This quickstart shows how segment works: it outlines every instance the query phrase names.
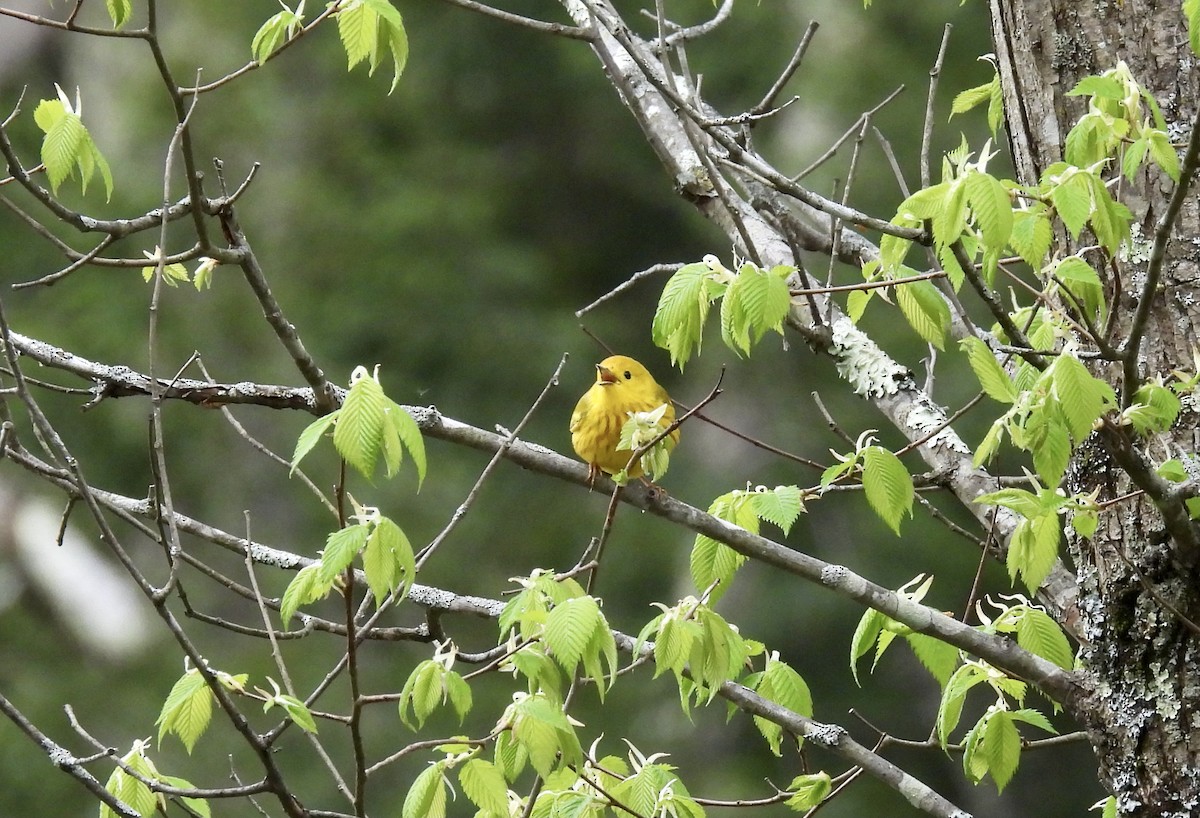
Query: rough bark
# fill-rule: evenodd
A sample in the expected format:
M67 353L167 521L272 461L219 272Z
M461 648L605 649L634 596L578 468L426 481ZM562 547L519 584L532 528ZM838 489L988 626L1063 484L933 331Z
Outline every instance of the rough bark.
M1101 776L1117 798L1121 815L1190 817L1200 812L1200 639L1190 622L1200 620L1200 590L1191 556L1182 552L1167 534L1159 511L1143 497L1116 504L1104 517L1093 541L1071 543L1080 586L1079 607L1086 643L1082 655L1094 691L1080 713L1096 748ZM1080 99L1064 96L1081 77L1111 68L1122 59L1160 104L1174 140L1184 141L1195 116L1200 84L1178 0L1078 2L1074 0L990 0L997 61L1004 88L1008 129L1018 181L1032 185L1048 165L1061 159L1063 140L1084 108ZM1176 224L1138 359L1145 374L1195 369L1192 352L1197 343L1197 262L1200 255L1200 215L1195 195L1189 197ZM1122 188L1122 198L1135 214L1135 247L1128 257L1102 270L1116 312L1113 340L1123 343L1145 279L1148 243L1174 186L1166 175L1150 169ZM1067 491L1100 491L1100 501L1121 497L1137 489L1104 449L1097 445L1079 451L1068 475ZM1177 426L1147 447L1155 462L1177 457L1190 467L1198 442L1196 406L1186 403ZM1074 253L1090 241L1086 233L1077 243L1059 235L1058 253ZM1120 394L1122 372L1113 366L1110 380Z

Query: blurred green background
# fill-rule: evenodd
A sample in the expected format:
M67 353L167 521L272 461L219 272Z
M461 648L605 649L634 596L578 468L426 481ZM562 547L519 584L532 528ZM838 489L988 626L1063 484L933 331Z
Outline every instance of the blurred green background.
M644 267L716 254L731 264L729 243L679 199L585 43L539 35L430 0L396 0L408 27L412 57L395 93L387 95L388 77L348 72L332 25L308 38L263 68L199 100L192 128L210 196L219 190L209 160L220 157L231 186L262 164L237 213L286 313L327 373L343 384L356 364L379 365L389 396L489 429L518 423L565 353L571 355L560 382L522 436L568 454L567 418L603 352L579 327L581 322L611 347L641 359L681 402L702 399L725 366L724 393L708 414L781 448L827 462L829 446L846 450L814 409L815 390L852 437L883 422L868 403L846 392L827 360L812 355L797 338L768 337L749 360L737 360L711 332L702 357L681 373L650 342L649 324L663 279L647 281L578 320L573 313ZM914 188L928 77L946 22L954 24L937 104L934 159L966 137L977 148L987 136L979 116L946 120L954 93L989 80L987 19L981 3L801 2L740 3L728 23L687 53L710 101L729 114L755 105L790 55L810 18L822 23L802 68L783 94L800 100L756 132L757 145L786 172L796 173L901 83L907 88L875 117ZM99 656L67 623L62 604L106 605L98 590L38 581L11 544L0 551L0 690L53 738L83 756L91 751L71 730L62 709L68 703L94 737L123 751L146 735L183 663L162 634L119 658ZM25 88L24 112L9 129L28 166L35 164L40 135L30 116L37 100L80 88L85 123L115 171L116 195L63 193L69 203L103 217L141 214L162 200L162 165L174 123L147 48L140 42L69 35L0 18L0 112L10 111ZM804 674L815 696L817 718L843 724L868 746L878 737L847 710L898 736L923 740L936 714L937 685L898 647L856 689L847 664L849 639L862 611L821 589L750 563L718 609ZM420 580L458 592L497 597L511 576L571 566L602 522L607 499L502 465ZM590 693L580 699L585 743L603 733L602 753L622 753L626 735L644 752L669 752L694 795L717 799L762 798L799 772L794 754L774 760L748 719L736 715L727 727L721 704L682 717L673 683L644 672L617 685L601 711ZM215 411L169 405L166 448L177 508L228 531L243 532L247 510L256 540L315 556L333 522L286 471L250 449ZM975 549L918 513L897 540L855 494L839 493L812 504L785 542L895 588L923 570L937 573L930 604L961 612L977 565ZM218 268L212 291L166 290L155 371L172 375L197 350L215 379L302 384L236 269ZM50 288L3 291L13 328L100 361L146 369L149 289L136 271L88 269ZM978 816L1078 815L1101 796L1088 746L1082 743L1029 755L1006 793L964 782L958 759L934 750L891 751L887 755ZM688 535L660 521L622 509L599 588L611 624L633 634L656 612L649 605L688 594ZM86 396L44 394L44 405L95 485L141 498L150 482L145 402L111 399L81 415ZM279 6L258 1L160 4L164 49L179 81L210 81L246 62L253 32ZM674 496L701 508L726 490L761 484L813 485L819 476L699 423L689 423L664 485ZM465 497L487 458L431 440L429 477L418 495L412 476L351 486L358 500L383 507L419 546L435 536ZM0 815L92 816L95 803L8 722L0 720ZM231 730L218 723L189 760L173 738L154 754L161 769L207 787L256 776ZM5 285L36 278L63 266L53 249L6 210L0 210L0 279ZM187 622L211 663L230 672L276 675L262 642ZM850 203L887 219L902 196L877 141L867 140ZM428 646L380 643L364 651L369 688L396 691ZM280 758L310 806L341 809L311 750L293 734ZM832 816L917 814L893 793L864 775L822 813ZM317 636L284 645L298 687L315 685L343 650L338 641ZM468 727L436 717L420 738L490 730L509 693L501 680L480 683ZM253 434L287 457L308 416L242 408L235 415ZM923 377L926 351L884 305L875 304L865 323L877 339ZM193 573L183 582L198 610L255 625L254 608ZM372 782L372 815L398 814L403 793L426 758L392 766ZM374 711L367 734L372 753L383 755L411 739L390 705ZM954 408L973 393L948 354L939 360L935 398ZM495 623L451 618L444 623L464 650L479 651L495 639ZM850 145L806 181L820 193L841 191ZM0 471L2 486L16 498L55 497L10 466ZM666 9L684 24L712 14L710 3L675 1ZM161 581L162 557L124 529L144 569ZM307 469L323 489L337 480L331 457L317 455ZM557 21L556 3L525 0L505 8ZM192 541L188 545L244 582L238 561ZM261 569L267 594L281 594L289 576ZM984 589L1008 592L1003 569L989 565ZM981 409L962 428L976 442L989 419ZM347 744L332 725L322 730L340 762ZM404 605L388 621L416 625L422 612ZM152 247L145 235L120 245L127 257ZM839 760L812 752L810 764L841 773ZM192 243L182 222L172 227L173 251ZM251 815L240 803L214 805L215 815ZM32 202L10 186L0 192L40 217ZM322 704L336 710L347 692L337 685ZM61 15L64 8L28 1L24 8ZM54 228L78 249L91 246L68 229ZM94 527L77 511L72 521L90 538ZM618 4L645 27L635 3ZM450 814L473 814L461 797ZM59 374L35 374L79 387Z

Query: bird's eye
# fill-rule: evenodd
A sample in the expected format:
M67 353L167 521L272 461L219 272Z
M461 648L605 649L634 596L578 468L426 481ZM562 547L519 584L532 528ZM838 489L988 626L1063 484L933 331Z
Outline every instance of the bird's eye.
M630 370L629 372L628 370L624 372L624 376L626 380L631 380L632 376Z

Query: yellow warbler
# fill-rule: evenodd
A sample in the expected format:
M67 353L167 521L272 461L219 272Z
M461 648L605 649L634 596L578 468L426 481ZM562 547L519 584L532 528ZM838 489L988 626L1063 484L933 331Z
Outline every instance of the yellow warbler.
M664 429L674 422L675 412L666 390L658 384L642 364L630 357L618 355L609 357L596 365L596 381L577 403L570 422L572 445L579 456L589 464L589 485L601 471L611 475L616 474L626 467L632 454L631 450L618 450L622 428L634 412L650 412L666 406L657 424ZM678 441L680 432L677 428L665 439L669 451ZM629 477L639 477L644 473L640 462L634 464L627 473Z

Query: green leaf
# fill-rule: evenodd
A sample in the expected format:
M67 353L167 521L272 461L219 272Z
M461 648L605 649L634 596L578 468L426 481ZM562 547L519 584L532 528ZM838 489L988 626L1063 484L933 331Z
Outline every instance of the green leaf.
M1071 670L1074 663L1074 654L1066 637L1059 625L1045 612L1037 608L1027 606L1017 621L1017 638L1019 646L1057 665L1065 670Z
M385 402L385 421L383 431L382 445L388 478L394 476L402 461L404 449L411 455L418 472L418 491L423 483L427 468L426 452L420 427L414 417L401 406L387 398Z
M966 695L972 687L986 680L985 672L975 665L963 664L953 673L943 689L936 722L939 742L943 748L948 745L950 736L959 722Z
M303 702L294 696L283 694L275 696L274 703L281 705L292 721L307 733L314 734L318 732L317 726L311 712Z
M572 675L583 656L594 631L600 624L602 617L596 600L588 595L573 599L569 599L555 606L547 616L543 633L543 639L553 657L568 675Z
M1200 0L1183 0L1182 9L1187 21L1189 37L1189 44L1194 54L1200 55Z
M106 8L116 30L121 29L126 23L131 15L132 11L130 0L106 0Z
M1066 354L1058 356L1052 367L1054 393L1066 419L1073 440L1077 443L1082 442L1091 432L1096 421L1100 419L1106 410L1115 404L1115 395L1110 385L1092 376L1077 358Z
M857 663L860 658L868 653L876 643L888 618L882 613L874 609L868 609L862 616L857 626L851 642L850 657L850 668L856 684L861 685L857 672Z
M260 65L264 64L271 54L275 52L284 41L292 36L302 23L303 15L285 6L283 10L277 13L267 20L254 35L251 45L252 55L255 61Z
M1177 459L1171 459L1161 464L1155 471L1161 477L1175 483L1187 482L1188 474L1181 461Z
M1131 182L1144 161L1149 148L1149 140L1144 137L1140 137L1125 147L1122 159L1122 174Z
M292 457L290 474L294 473L302 459L312 450L323 435L336 421L341 410L339 409L331 413L319 418L304 429L299 437Z
M1087 76L1080 80L1072 90L1067 92L1067 96L1096 96L1108 99L1121 100L1125 95L1124 85L1117 79L1111 76Z
M446 689L442 682L448 671L441 663L433 659L428 659L419 663L409 675L401 691L398 706L398 712L401 722L408 727L415 730L421 728L428 717L445 699ZM415 727L409 719L409 710L417 722Z
M747 558L724 544L704 535L697 535L691 552L689 563L693 583L698 592L703 592L711 587L709 594L709 603L713 604L722 597L728 588L737 569L746 562Z
M1072 237L1077 239L1081 230L1087 222L1093 211L1091 192L1086 173L1077 171L1051 189L1050 197L1056 211L1067 227Z
M378 606L389 593L399 590L398 599L403 599L415 578L415 559L410 541L397 524L388 517L380 517L367 540L363 553L363 562L366 579Z
M991 82L962 91L956 95L952 103L951 118L955 115L965 113L977 106L990 100L992 93L992 85L998 80L994 79Z
M367 543L369 531L366 524L354 524L333 532L327 538L326 544L321 554L318 583L331 583L337 578L350 566L354 559Z
M470 801L476 805L484 816L500 818L508 818L508 788L504 777L494 765L483 759L475 758L466 762L459 772L459 781L464 793Z
M1010 577L1014 582L1019 574L1031 594L1035 593L1049 573L1057 558L1060 534L1058 518L1054 513L1023 520L1018 523L1010 540L1007 562Z
M708 265L703 263L692 263L684 266L669 278L660 297L652 323L652 335L655 345L670 351L672 365L679 364L681 368L692 357L693 348L698 355L701 348L703 326L713 299L708 285L712 271Z
M1013 215L1012 204L1008 192L999 180L988 174L978 171L967 173L963 178L967 200L971 208L977 226L982 232L982 243L985 248L1001 251L1009 242L1013 225Z
M376 28L377 16L360 0L353 0L343 4L336 15L339 34L348 62L349 71L365 60L369 59L376 46Z
M806 812L815 808L828 796L831 789L831 779L827 773L822 771L814 774L806 774L795 777L786 790L794 794L785 803L791 809L798 812Z
M402 809L402 818L445 818L446 810L446 784L444 776L444 762L436 762L429 766L417 776L405 797Z
M211 809L207 799L184 796L179 796L180 800L200 818L211 818ZM195 785L183 778L163 775L158 779L168 785L180 789L196 789Z
M41 152L41 159L45 166L52 191L56 192L60 184L71 175L79 161L80 151L84 143L86 130L77 114L66 111L60 100L43 100L35 113L35 120L40 124L44 121L52 123L45 131Z
M145 817L154 814L158 806L158 797L146 784L120 767L116 767L105 785L105 790ZM123 762L147 778L155 778L155 771L143 754L143 746L140 740L134 742L133 749L122 758ZM116 813L106 804L101 804L100 818L116 818Z
M948 643L924 634L914 632L905 634L904 638L921 664L937 681L943 689L959 663L958 649Z
M1073 529L1079 536L1091 540L1098 526L1099 514L1097 510L1093 508L1081 508L1075 510L1070 517L1070 523Z
M1067 428L1054 414L1043 412L1029 414L1024 431L1027 439L1023 447L1032 453L1035 468L1039 477L1049 486L1059 486L1068 465L1071 453L1071 445Z
M914 491L911 475L895 455L883 447L871 446L863 449L863 485L869 505L898 536L900 521L906 512L911 516Z
M558 765L567 766L580 763L582 756L582 749L572 727L560 705L544 695L529 695L509 708L513 737L528 750L530 765L543 777L549 775Z
M1009 243L1013 250L1031 267L1038 270L1049 249L1052 237L1051 225L1044 206L1038 204L1027 209L1014 211L1012 228L1009 238Z
M793 712L809 717L813 715L813 705L811 693L804 679L788 665L778 660L777 656L773 654L768 660L766 668L752 687L760 696ZM776 756L781 756L782 728L777 723L755 715L754 723L767 741L772 753Z
M1020 737L1008 711L994 711L987 720L987 725L983 735L981 752L987 763L987 768L1000 793L1009 782L1019 765L1020 748Z
M748 263L742 266L737 276L725 292L721 308L722 335L726 345L736 353L748 355L753 347L768 330L782 332L782 323L790 308L790 297L785 280L786 275L793 268L778 268L768 271Z
M770 490L761 486L749 495L750 506L757 517L778 527L786 535L790 532L790 528L804 509L803 494L797 486L782 485Z
M1163 131L1155 129L1150 131L1147 136L1150 156L1161 169L1177 184L1180 179L1180 165L1178 153L1171 144L1168 135Z
M282 622L287 624L300 606L316 601L325 597L333 587L332 581L321 580L322 562L315 562L300 570L289 584L284 593L281 601L280 614Z
M991 351L983 341L974 336L969 336L959 343L967 355L968 361L984 392L994 400L1006 404L1014 403L1018 394L1012 380L999 364Z
M180 740L190 755L197 740L206 730L211 720L212 708L212 693L198 669L192 668L177 680L165 701L156 723L159 727L157 740L160 747L164 735L173 732Z
M387 412L387 399L378 380L369 373L365 367L359 366L352 373L351 384L338 417L334 432L334 444L340 456L364 476L370 478L383 445L383 435Z
M930 281L924 280L896 286L895 291L896 302L908 322L922 339L939 349L943 349L951 318L948 306L940 291Z
M1061 282L1072 297L1071 304L1085 314L1092 322L1103 322L1105 313L1104 291L1102 283L1095 269L1081 258L1077 256L1068 256L1053 267L1053 273Z

